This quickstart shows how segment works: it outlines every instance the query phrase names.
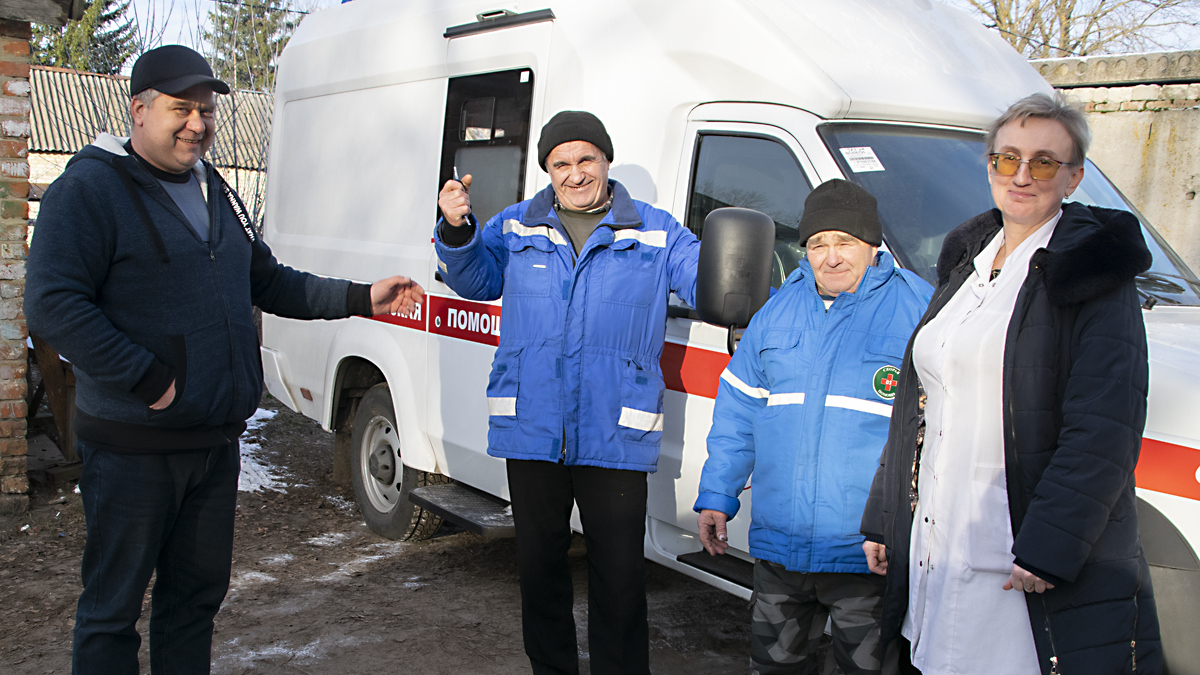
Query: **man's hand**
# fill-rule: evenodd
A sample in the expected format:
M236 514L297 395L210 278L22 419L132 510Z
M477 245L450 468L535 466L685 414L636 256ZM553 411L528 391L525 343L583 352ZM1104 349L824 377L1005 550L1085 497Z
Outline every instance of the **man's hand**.
M170 406L174 400L176 392L175 389L175 381L172 380L167 390L160 398L160 399L149 407L153 410L162 410Z
M456 227L464 225L467 221L466 216L472 212L468 193L473 177L469 174L462 177L462 181L450 180L446 182L439 194L438 204L445 220L449 224Z
M1054 584L1050 583L1014 564L1010 577L1002 587L1003 590L1020 590L1026 592L1032 592L1043 593L1047 590L1055 588Z
M727 542L727 530L726 525L728 518L726 514L720 511L704 509L699 513L698 520L699 533L702 545L712 555L724 554L729 546Z
M407 314L420 303L424 295L422 287L407 277L396 276L378 281L372 285L370 291L373 314Z
M886 575L888 564L886 556L886 546L872 541L864 541L863 548L870 571L879 575Z

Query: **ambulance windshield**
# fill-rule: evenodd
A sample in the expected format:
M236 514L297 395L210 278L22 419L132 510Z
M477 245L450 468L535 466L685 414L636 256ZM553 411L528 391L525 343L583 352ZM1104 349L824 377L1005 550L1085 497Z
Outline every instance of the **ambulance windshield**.
M982 133L870 123L832 123L819 126L821 136L847 178L863 186L878 199L886 246L903 266L935 284L937 258L946 233L968 219L993 207L986 174ZM1138 277L1138 286L1145 304L1200 306L1200 281L1089 159L1083 181L1071 201L1130 211L1140 218L1147 244L1154 258L1151 269Z

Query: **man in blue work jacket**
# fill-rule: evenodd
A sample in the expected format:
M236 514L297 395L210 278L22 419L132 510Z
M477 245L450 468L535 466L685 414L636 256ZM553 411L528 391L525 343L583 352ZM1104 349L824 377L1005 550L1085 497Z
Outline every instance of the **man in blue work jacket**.
M663 379L660 363L670 291L694 305L699 241L669 214L632 198L621 184L607 177L614 147L602 122L589 112L567 111L555 115L543 128L538 144L539 163L550 175L550 185L531 199L506 208L480 228L471 215L469 192L472 176L446 182L438 198L443 217L436 229L437 251L446 283L463 297L483 301L504 297L504 326L487 390L489 417L488 454L505 458L516 530L525 647L535 675L579 673L569 560L571 503L578 504L589 560L589 647L592 674L640 675L650 673L643 550L648 472L655 472L663 426Z
M905 346L928 303L933 288L914 274L897 268L890 253L877 251L883 239L875 198L858 185L838 179L820 185L808 196L798 230L807 256L751 322L721 379L697 502L701 542L712 555L727 550L726 523L739 511L739 496L754 473L749 549L755 557L751 655L754 674L816 672L814 649L828 618L832 618L833 653L841 672L851 675L896 671L896 652L880 644L879 624L884 577L871 574L862 553L861 516L887 432Z

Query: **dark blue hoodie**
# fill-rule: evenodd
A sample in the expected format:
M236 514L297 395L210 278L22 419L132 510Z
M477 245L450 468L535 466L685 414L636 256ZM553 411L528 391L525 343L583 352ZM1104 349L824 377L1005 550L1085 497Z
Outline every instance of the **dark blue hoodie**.
M103 135L74 156L43 198L28 261L25 300L27 326L73 364L77 379L75 431L81 441L102 449L139 452L182 451L233 442L244 429L262 394L262 370L252 305L279 316L302 319L334 319L370 312L369 286L302 273L278 263L265 243L246 234L224 193L220 176L205 162L194 167L208 196L211 230L208 244L200 239L158 181L121 147L124 139ZM174 379L176 392L174 402L164 410L150 410Z

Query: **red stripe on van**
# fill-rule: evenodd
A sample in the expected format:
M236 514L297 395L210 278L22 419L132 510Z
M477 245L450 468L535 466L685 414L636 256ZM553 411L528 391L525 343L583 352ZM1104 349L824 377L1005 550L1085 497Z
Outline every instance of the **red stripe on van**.
M425 296L420 304L407 314L390 314L376 315L370 318L382 322L390 324L418 330L426 330L425 324L429 300L429 296Z
M729 355L702 349L688 348L683 345L667 342L664 347L660 363L667 389L712 399L716 398L719 386L719 379L730 359Z
M429 303L429 329L431 333L492 346L499 345L501 307L478 302L435 296L427 296Z
M1139 461L1135 470L1136 485L1141 488L1170 494L1195 500L1200 500L1200 449L1144 438L1142 443Z

